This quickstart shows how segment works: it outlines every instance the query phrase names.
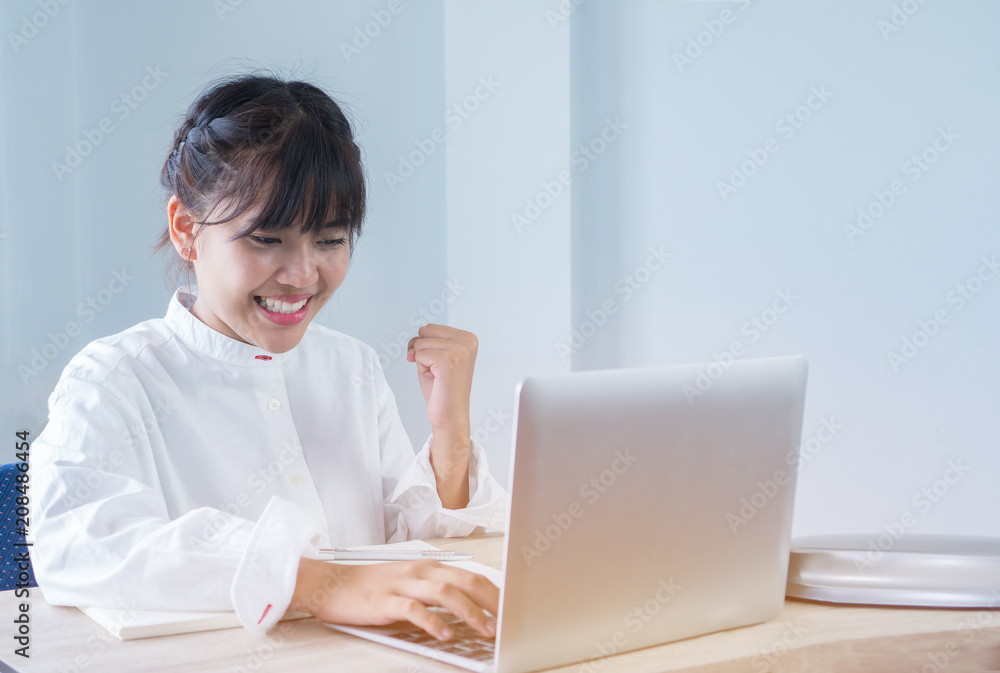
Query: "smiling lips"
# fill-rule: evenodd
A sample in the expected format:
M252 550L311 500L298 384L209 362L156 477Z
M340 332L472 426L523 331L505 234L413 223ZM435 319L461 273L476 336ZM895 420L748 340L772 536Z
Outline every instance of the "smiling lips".
M304 319L308 310L308 305L312 295L298 295L296 296L284 296L270 297L254 296L255 302L265 316L271 321L280 325L296 325Z

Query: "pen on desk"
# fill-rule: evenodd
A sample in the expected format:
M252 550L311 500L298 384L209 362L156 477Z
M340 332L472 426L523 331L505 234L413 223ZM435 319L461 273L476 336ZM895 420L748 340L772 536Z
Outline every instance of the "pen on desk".
M442 561L450 561L467 560L473 558L473 553L436 550L361 550L339 549L319 549L320 555L327 557L322 560L381 561L400 561L428 559Z

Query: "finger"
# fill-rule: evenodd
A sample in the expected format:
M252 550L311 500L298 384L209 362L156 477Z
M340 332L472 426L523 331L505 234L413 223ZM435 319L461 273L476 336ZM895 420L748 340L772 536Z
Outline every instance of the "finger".
M407 350L407 361L412 362L416 362L416 350L426 350L428 346L424 337L417 337L413 337L408 341ZM434 348L441 349L440 344L436 346L431 346ZM455 343L446 340L443 343Z
M460 354L449 350L439 350L435 349L423 350L415 350L416 361L426 366L437 365L438 368L447 367L458 369L466 360Z
M483 575L446 565L442 568L452 572L457 571L459 575L455 582L471 600L494 616L498 616L500 590L495 584Z
M418 329L418 335L422 337L447 338L445 339L461 338L467 335L472 335L469 332L445 325L429 323L423 326Z
M426 578L444 579L455 585L476 604L496 617L499 607L499 588L483 575L438 562L435 566L427 566L423 573Z
M446 584L454 587L468 600L476 606L473 618L477 618L483 609L496 617L499 609L499 588L483 575L435 561L426 560L414 562L409 569L418 585L423 584L423 590L428 588L427 583L440 586ZM459 616L465 618L460 613L454 612Z
M426 340L422 339L416 343L413 353L413 361L422 363L426 366L437 365L438 369L446 369L450 371L466 370L471 373L474 367L476 355L474 351L453 342L437 340Z
M419 338L441 339L465 344L468 348L474 352L478 349L478 339L474 333L455 328L438 325L427 325L418 329Z
M492 636L495 632L486 627L492 621L482 611L487 610L493 615L498 614L500 602L500 591L497 586L481 575L435 561L417 561L410 568L414 581L401 591L408 596L419 599L425 603L445 608L475 628L485 636Z
M491 621L484 612L484 608L475 603L455 584L446 580L438 579L417 580L406 588L407 595L429 605L435 605L446 609L468 624L482 635L489 637L495 634L495 630L490 629L489 625Z
M418 351L427 350L451 350L467 352L471 351L471 345L464 341L429 337L417 337L411 341L409 348L414 348Z
M464 369L462 359L459 355L451 351L437 350L417 350L414 356L416 362L423 367L421 373L437 376L446 375L450 373L460 374Z
M442 619L429 610L420 600L404 596L394 596L387 607L394 619L409 621L440 640L448 640L453 636L453 632Z

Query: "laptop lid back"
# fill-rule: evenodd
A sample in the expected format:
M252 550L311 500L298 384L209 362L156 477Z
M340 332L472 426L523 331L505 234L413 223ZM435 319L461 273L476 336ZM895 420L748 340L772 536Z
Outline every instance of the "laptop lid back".
M505 549L505 575L497 647L497 670L501 673L529 671L592 659L591 668L598 671L600 658L617 653L766 620L778 614L783 604L788 565L795 482L795 460L800 446L807 368L806 360L799 356L738 361L723 369L719 364L593 371L526 380L517 388L509 524Z

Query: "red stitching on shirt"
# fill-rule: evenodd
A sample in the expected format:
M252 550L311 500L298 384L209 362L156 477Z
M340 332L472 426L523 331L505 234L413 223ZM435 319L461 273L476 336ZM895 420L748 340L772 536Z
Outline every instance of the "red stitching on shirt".
M255 359L262 360L271 360L272 358L271 356L263 355L259 355L255 356Z
M272 606L271 604L268 604L262 616L258 622L258 624L260 624L266 616Z

